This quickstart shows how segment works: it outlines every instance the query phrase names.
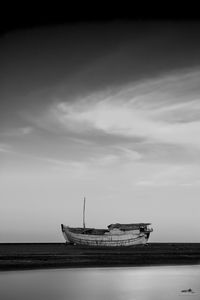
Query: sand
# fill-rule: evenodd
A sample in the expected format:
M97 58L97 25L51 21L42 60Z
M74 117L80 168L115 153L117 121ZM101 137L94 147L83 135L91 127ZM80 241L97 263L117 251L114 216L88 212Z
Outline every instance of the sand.
M63 244L65 243L32 243L26 244L22 243L18 244L2 244L0 246L0 270L4 271L13 270L38 269L55 268L91 267L109 267L132 266L144 266L167 265L177 265L200 264L200 243L150 243L146 245L141 245L132 247L118 248L89 248Z

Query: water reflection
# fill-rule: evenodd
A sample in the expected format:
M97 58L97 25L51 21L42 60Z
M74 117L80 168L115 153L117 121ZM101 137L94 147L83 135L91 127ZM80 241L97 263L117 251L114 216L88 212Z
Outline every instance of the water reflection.
M12 300L16 299L25 300L66 300L98 300L102 299L109 300L153 300L157 299L162 300L174 300L179 299L184 296L184 300L191 299L191 296L196 296L196 299L200 299L200 290L199 286L200 278L200 266L179 266L175 267L151 267L129 268L122 268L82 269L43 270L35 271L0 272L0 299L5 300ZM191 288L195 293L191 295L189 294L182 294L181 290Z

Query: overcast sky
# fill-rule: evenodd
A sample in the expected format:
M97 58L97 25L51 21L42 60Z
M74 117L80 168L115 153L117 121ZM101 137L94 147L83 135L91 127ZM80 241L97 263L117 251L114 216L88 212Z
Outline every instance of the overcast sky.
M82 226L82 215L83 197L86 196L86 226L103 228L112 223L151 222L154 230L149 240L153 242L200 242L200 234L200 95L200 23L182 22L138 22L75 23L64 26L52 26L10 31L0 38L0 201L0 242L64 242L60 228L61 223L72 226Z

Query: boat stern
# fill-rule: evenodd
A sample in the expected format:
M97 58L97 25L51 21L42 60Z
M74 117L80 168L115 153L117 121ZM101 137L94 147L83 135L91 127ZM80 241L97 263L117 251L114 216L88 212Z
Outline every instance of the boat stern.
M147 226L144 231L146 238L146 240L147 242L150 236L150 233L153 232L153 228L151 228L148 226Z

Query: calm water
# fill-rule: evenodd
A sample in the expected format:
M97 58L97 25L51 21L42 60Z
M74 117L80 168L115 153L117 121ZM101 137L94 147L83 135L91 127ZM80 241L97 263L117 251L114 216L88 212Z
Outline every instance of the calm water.
M181 299L196 299L200 300L200 266L181 266L173 267L170 266L166 267L115 268L89 269L73 269L51 270L24 271L4 272L0 273L0 299L5 300L19 299L22 300L65 300L101 300L137 300L164 300L168 299L172 300ZM185 294L181 293L181 289L187 289L192 288L195 294Z

